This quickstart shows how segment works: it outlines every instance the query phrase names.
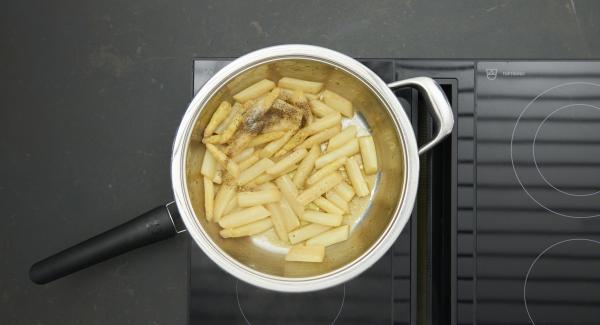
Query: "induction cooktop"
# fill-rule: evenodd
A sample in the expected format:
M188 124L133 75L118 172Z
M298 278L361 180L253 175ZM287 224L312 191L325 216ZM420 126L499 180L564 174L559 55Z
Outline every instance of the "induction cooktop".
M600 324L600 61L507 61L366 59L361 61L387 82L423 75L433 77L445 92L454 110L455 126L453 134L426 156L422 156L418 198L411 219L390 251L365 273L344 285L309 294L285 294L266 291L239 281L218 268L195 246L191 244L189 324L545 324ZM435 130L421 95L414 89L398 89L396 93L413 125L418 138L424 142ZM193 67L193 89L194 93L219 69L228 63L229 59L197 59Z

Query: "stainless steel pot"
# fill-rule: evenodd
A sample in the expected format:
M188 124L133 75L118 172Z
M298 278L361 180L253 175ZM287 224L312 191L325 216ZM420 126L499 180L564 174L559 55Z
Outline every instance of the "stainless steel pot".
M213 76L196 95L188 107L174 141L171 173L176 209L172 203L152 210L133 220L39 262L32 266L30 276L35 283L45 283L134 248L172 236L186 229L197 245L219 266L237 278L263 288L287 292L304 292L327 288L347 281L363 272L378 260L392 245L406 224L412 211L417 191L419 168L419 156L433 147L453 130L453 113L445 96L435 81L426 77L413 78L386 84L370 70L354 59L333 50L309 45L281 45L258 50L236 59ZM198 138L220 101L231 98L234 93L263 78L278 79L281 75L326 82L326 87L351 100L359 116L372 133L379 157L380 172L374 195L363 215L359 216L348 241L329 247L325 263L296 263L284 262L281 252L265 243L260 237L229 240L220 239L216 225L207 223L202 216L203 207L202 182L198 176L204 149ZM422 92L428 103L438 128L434 138L418 150L412 127L400 103L390 89L399 87L413 87Z

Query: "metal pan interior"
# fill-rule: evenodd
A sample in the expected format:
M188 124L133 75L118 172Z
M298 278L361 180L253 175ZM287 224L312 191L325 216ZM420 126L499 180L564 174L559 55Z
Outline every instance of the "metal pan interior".
M236 261L253 270L266 275L271 276L298 279L320 276L333 272L355 261L382 239L394 217L403 195L406 184L406 160L401 135L390 113L390 109L371 88L360 79L342 68L320 60L305 58L282 58L262 63L241 71L222 85L206 103L197 118L187 150L185 167L187 192L187 196L195 213L197 221L210 239L214 247ZM358 125L360 133L372 133L378 155L379 173L370 180L372 187L371 196L362 198L353 204L351 217L347 218L351 224L352 230L347 241L328 247L324 263L284 262L285 249L270 239L276 235L271 231L251 237L232 239L224 239L219 236L219 225L207 222L204 216L203 184L200 170L205 146L198 140L213 113L221 101L226 100L233 102L232 95L264 78L277 80L284 76L324 82L326 87L352 101L356 114L354 118L343 123Z

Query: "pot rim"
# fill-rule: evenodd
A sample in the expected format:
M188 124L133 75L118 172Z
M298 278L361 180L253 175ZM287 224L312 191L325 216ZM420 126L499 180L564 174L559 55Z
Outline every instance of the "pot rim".
M325 289L345 282L357 276L366 270L382 257L397 239L411 215L417 191L419 168L419 159L416 141L411 124L403 109L402 105L387 85L373 72L355 59L333 50L313 45L289 44L268 47L251 52L234 60L211 77L195 96L188 106L179 127L174 141L171 165L171 178L176 203L183 221L190 235L207 256L224 270L235 277L250 284L267 289L284 292L305 292ZM394 210L392 219L384 231L368 249L350 263L330 272L313 277L291 278L270 275L251 268L237 261L215 244L197 220L189 199L185 168L187 151L195 121L211 97L220 89L222 85L241 73L258 65L283 59L304 59L322 62L343 70L363 82L382 102L393 120L397 133L404 148L404 191Z

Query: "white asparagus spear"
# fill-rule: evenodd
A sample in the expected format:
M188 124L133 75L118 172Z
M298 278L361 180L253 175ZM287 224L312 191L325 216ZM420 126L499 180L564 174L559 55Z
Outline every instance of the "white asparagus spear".
M289 77L282 77L278 82L278 87L296 90L298 90L309 93L315 94L319 92L323 87L323 83L298 79Z
M344 225L327 231L310 239L305 243L308 245L322 245L326 247L343 241L347 240L349 231L349 225Z
M271 90L271 89L275 88L275 83L267 79L263 79L248 87L234 95L233 98L238 102L243 103L251 99L255 99Z
M366 136L362 137L359 137L358 140L360 148L363 165L364 170L367 175L376 173L378 168L377 157L375 146L372 136Z
M344 211L332 202L327 199L323 197L319 197L310 204L314 203L317 207L329 213L338 214L343 215Z
M331 138L327 146L327 152L330 152L340 147L356 137L357 131L356 127L352 125L342 130L342 132Z
M223 100L216 110L213 114L207 126L204 131L204 137L212 135L217 127L225 120L231 111L232 105L228 102Z
M314 164L316 160L319 156L321 152L320 146L314 145L307 154L299 165L298 169L294 175L293 180L294 185L298 188L303 187L306 180L311 171L314 169Z
M241 186L245 185L254 179L262 174L266 171L274 166L276 164L268 158L264 158L250 167L240 173L239 178L238 176L237 184Z
M347 160L345 164L345 168L354 189L356 194L360 197L365 196L369 194L369 190L366 182L363 176L359 166L355 160L353 156Z
M322 94L324 103L341 113L345 116L350 118L354 115L353 111L352 102L334 92L328 90L324 90Z
M270 216L270 212L261 205L255 206L231 213L222 217L218 222L221 227L226 228L234 228L266 218Z
M347 158L343 156L324 166L313 174L306 180L306 184L313 185L326 176L336 172L339 168L343 166Z
M359 152L359 147L358 140L354 139L348 142L339 148L333 151L329 152L322 156L318 158L315 162L315 168L319 169L341 157L349 157Z
M298 245L290 248L289 252L286 254L285 259L286 261L295 262L322 262L324 258L325 251L325 247L322 245L312 245L310 246Z
M220 233L221 237L226 238L230 238L250 236L261 233L269 229L273 226L272 222L270 218L267 218L235 228L229 228L221 230Z
M252 192L242 192L238 193L238 205L241 207L248 207L260 205L268 203L278 202L281 198L281 193L276 189L271 189L267 190L264 190Z
M309 222L323 225L328 226L337 226L341 225L343 218L342 214L335 214L329 213L310 210L306 210L300 218L301 219Z
M349 212L349 207L348 202L343 199L339 194L333 190L331 190L327 192L325 196L329 201L333 203L345 212Z
M331 227L318 224L309 224L290 232L288 235L291 244L296 244L303 241L318 235L330 229Z
M312 111L316 116L320 118L330 114L333 114L337 112L337 111L333 109L321 101L319 100L311 100L310 102L310 106Z
M301 161L307 153L306 149L302 148L295 151L291 153L279 161L269 168L266 172L271 175L275 175L279 174L285 170Z
M212 180L205 176L203 177L204 191L205 214L206 219L210 222L213 218L214 208L214 185L212 181Z
M343 181L342 177L339 173L335 173L325 177L320 181L310 187L304 191L297 197L297 201L301 204L305 205L313 201L334 187L338 184Z
M236 192L236 187L231 185L223 184L219 189L216 195L214 205L214 210L213 219L216 223L221 219L222 215L223 215L228 203L234 196Z
M349 185L345 182L341 182L341 183L337 185L334 189L334 191L338 193L344 200L348 202L349 201L354 197L355 193L353 187Z
M271 220L273 224L274 229L278 236L282 241L287 243L289 239L288 238L288 233L286 227L285 222L281 208L278 203L269 203L264 205L271 214Z

